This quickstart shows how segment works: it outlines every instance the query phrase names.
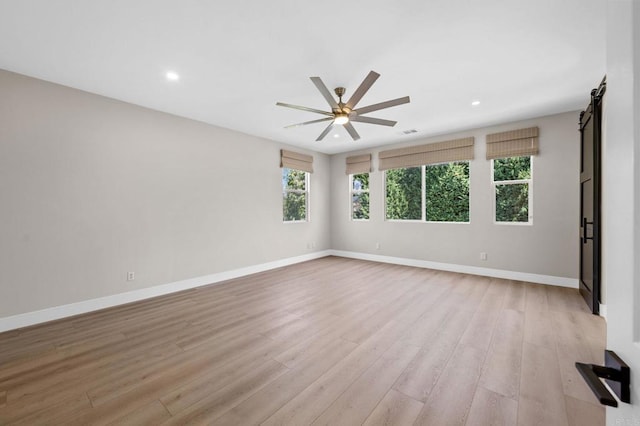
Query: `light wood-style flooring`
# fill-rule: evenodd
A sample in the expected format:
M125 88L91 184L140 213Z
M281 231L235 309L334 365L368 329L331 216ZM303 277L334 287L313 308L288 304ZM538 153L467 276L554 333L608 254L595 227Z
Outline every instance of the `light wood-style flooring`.
M602 363L605 335L605 321L589 313L577 290L334 257L328 257L221 283L38 326L0 334L0 424L89 424L354 425L604 425L604 411L574 368L574 361Z

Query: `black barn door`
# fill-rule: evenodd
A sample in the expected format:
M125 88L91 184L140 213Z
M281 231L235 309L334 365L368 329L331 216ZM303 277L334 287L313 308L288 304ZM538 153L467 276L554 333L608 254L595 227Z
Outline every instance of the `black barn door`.
M580 258L579 285L580 292L593 313L599 315L600 289L600 161L601 123L602 101L606 86L606 82L604 79L599 88L592 91L590 105L580 114L581 152L580 194L581 203L580 214Z

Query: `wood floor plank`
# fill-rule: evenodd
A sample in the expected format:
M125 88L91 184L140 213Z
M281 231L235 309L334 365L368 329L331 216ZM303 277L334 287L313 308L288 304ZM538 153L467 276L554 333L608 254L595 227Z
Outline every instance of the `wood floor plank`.
M600 426L605 424L605 414L606 414L604 406L597 404L592 404L565 395L565 401L567 412L569 426Z
M69 389L79 389L86 391L91 388L106 384L118 377L154 364L173 355L181 353L182 349L173 344L161 343L152 346L130 347L118 352L102 352L99 356L93 352L82 356L71 357L64 361L31 372L25 377L17 377L18 382L11 383L10 401L12 405L12 409L42 407L53 403ZM32 379L39 376L41 380Z
M455 297L450 290L440 295L424 314L416 320L412 326L402 338L406 342L417 346L421 346L429 342L431 338L442 330L446 328L445 323L448 324L447 319L453 315L456 310L455 306L450 300Z
M96 407L76 413L71 423L80 425L91 424L108 424L123 415L134 411L141 406L149 403L175 390L179 391L186 385L198 380L209 369L222 370L220 380L227 377L224 373L235 371L240 367L247 369L252 369L254 364L246 360L268 359L279 351L277 342L265 342L266 352L256 350L250 353L255 356L226 357L220 358L220 352L215 352L210 354L206 347L199 347L200 353L187 361L183 359L166 369L164 374L152 380L146 381ZM222 386L233 382L234 377L230 376Z
M603 341L606 340L606 321L601 316L594 315L589 312L575 312L576 317L576 321L589 342L593 345L598 346L602 346Z
M273 357L281 351L279 343L265 339L261 339L242 353L238 352L231 356L225 355L218 364L212 363L193 380L188 382L172 391L164 394L160 399L163 404L173 415L185 410L216 392L222 387L229 385L239 378L255 370L267 362L271 361Z
M529 283L524 283L525 289L525 310L544 311L549 310L548 301L548 297L547 292L543 286L535 284Z
M357 344L342 339L337 336L338 332L329 332L315 338L304 340L300 343L278 354L274 359L291 369L298 369L302 367L311 367L307 364L309 358L325 352L327 348L336 345L340 347L347 347L350 351L357 347Z
M275 361L267 361L266 363L242 376L232 383L207 396L198 402L192 405L170 418L165 424L177 425L192 424L207 424L216 419L266 385L289 370L283 365Z
M526 306L525 301L526 300L525 295L526 290L524 284L519 281L509 280L507 285L503 308L506 309L521 311L524 311Z
M25 359L31 359L38 358L52 354L58 354L54 344L46 343L35 345L24 345L17 343L7 344L9 343L4 343L0 345L5 347L4 352L0 356L0 365L10 364L15 361L20 362Z
M504 310L499 313L490 348L485 361L479 384L487 389L512 399L517 399L519 394L521 374L522 353L524 330L524 315L521 311Z
M295 424L310 424L341 394L394 343L402 332L403 328L399 323L391 321L364 342L330 370L267 419L263 424L268 425Z
M588 307L579 295L579 291L575 289L553 286L544 286L547 293L547 298L550 310L573 312L582 312L587 314L591 314Z
M119 418L109 424L114 426L133 425L155 426L164 422L171 418L170 414L158 399L148 404L143 406L138 409Z
M564 426L568 425L565 401L556 354L554 350L535 345L524 343L523 348L522 374L520 390L520 396L518 402L518 425L560 425Z
M478 386L472 404L465 426L481 426L490 425L501 426L499 425L508 426L517 424L517 413L518 405L517 401L483 388L482 386Z
M475 313L471 320L469 325L466 330L461 339L461 343L478 349L486 352L488 349L493 335L493 331L498 317L499 311L493 310L482 310L478 309Z
M524 329L524 341L528 343L546 347L550 349L554 349L556 344L556 339L554 329L553 320L547 311L535 311L531 309L525 312Z
M7 425L27 425L29 426L43 424L69 424L79 411L92 409L90 402L85 392L71 395L67 394L64 399L60 401L60 408L65 408L56 410L44 409L36 409L30 410L25 413L15 413L9 409L0 411L0 424Z
M420 412L424 404L409 397L401 393L391 389L380 402L363 424L365 426L385 426L408 425L412 425Z
M351 352L357 345L351 342L340 339L334 339L333 341L325 342L324 346L315 351L308 353L296 358L296 365L288 372L279 377L246 400L232 409L223 416L215 420L213 424L232 425L257 425L261 423L314 382L322 375Z
M604 339L600 339L602 343L596 344L594 338L589 338L588 333L581 321L581 317L594 315L582 312L568 311L553 311L551 318L554 332L556 337L558 362L564 394L592 404L597 402L590 389L575 367L575 361L603 365Z
M405 370L393 385L394 389L416 400L426 402L441 374L447 364L457 345L458 339L446 333L439 333L431 340L430 344L423 346Z
M588 347L590 344L587 336L581 325L579 318L580 313L563 311L553 311L549 313L549 315L552 321L553 327L557 342L573 346L581 346Z
M601 364L607 329L602 318L591 315L576 290L522 282L335 257L328 257L237 278L232 280L0 334L0 424L62 424L69 425L195 423L232 425L321 424L513 424L516 409L518 424L604 425L603 411L574 369L575 360Z
M262 347L271 342L261 336L242 335L232 341L227 341L225 345L208 345L188 353L183 351L177 355L163 359L156 363L148 365L142 368L138 368L133 371L123 371L117 376L100 386L91 388L88 393L93 405L97 406L124 393L136 387L160 377L170 368L188 359L207 358L210 365L226 361L231 354L236 354Z
M0 363L0 389L3 385L3 383L16 377L23 377L27 372L39 369L46 365L47 365L67 359L57 351L52 344L51 349L43 354L30 354L4 363ZM3 343L6 345L9 343Z
M575 362L589 363L599 365L604 365L601 354L604 350L604 346L595 351L588 346L578 346L559 343L557 346L558 363L562 380L564 394L588 403L597 404L598 402L587 384L578 371L575 366Z
M459 345L439 379L415 422L416 425L464 425L474 397L477 383L480 375L485 353L475 348Z
M369 416L418 351L420 347L412 346L401 342L397 342L389 349L340 395L313 423L313 425L333 425L342 424L347 425L362 424Z

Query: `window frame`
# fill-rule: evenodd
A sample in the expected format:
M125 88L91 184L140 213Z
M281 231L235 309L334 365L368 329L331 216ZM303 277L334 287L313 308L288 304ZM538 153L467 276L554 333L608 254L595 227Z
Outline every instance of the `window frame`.
M365 222L370 221L371 217L371 195L370 191L371 181L371 172L361 173L349 174L349 180L348 178L349 188L349 220L356 222ZM353 217L354 210L353 209L353 196L363 194L361 193L365 193L369 194L369 217L365 219L359 219ZM366 174L370 176L368 180L369 184L369 188L365 190L353 190L353 177L356 175L361 175Z
M502 181L495 181L494 178L495 169L494 162L497 159L491 159L490 169L492 192L492 220L494 225L533 226L533 193L534 161L534 155L529 155L530 161L530 175L529 179L522 179ZM496 215L497 217L496 189L497 185L512 185L515 184L528 184L528 222L504 221L498 221ZM526 155L514 155L516 156L504 157L503 158L509 158L526 157ZM502 158L497 158L498 160Z
M282 167L281 176L280 176L282 188L282 220L283 224L307 223L311 221L310 210L310 174L309 172L289 167ZM304 194L305 196L305 219L301 220L286 220L284 216L284 210L285 194L289 194L287 193ZM284 170L294 170L305 173L305 190L291 189L287 188L284 182Z
M442 224L467 225L471 223L471 193L469 190L469 221L464 222L460 221L430 221L426 220L426 167L454 163L461 163L466 162L469 166L469 187L471 187L471 160L459 160L457 161L450 161L419 166L401 167L396 169L420 167L421 169L421 219L391 219L387 218L387 183L386 185L387 170L386 169L382 175L382 183L384 196L382 202L383 202L384 220L388 222L415 223L438 224Z

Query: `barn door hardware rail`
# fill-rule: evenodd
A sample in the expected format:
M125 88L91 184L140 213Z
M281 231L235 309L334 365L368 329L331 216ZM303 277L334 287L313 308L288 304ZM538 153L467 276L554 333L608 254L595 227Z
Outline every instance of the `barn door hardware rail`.
M599 400L601 404L616 407L618 406L617 401L600 380L600 378L604 378L609 386L623 403L630 403L630 370L628 365L618 356L613 351L605 350L605 366L575 362L576 367L595 395Z

